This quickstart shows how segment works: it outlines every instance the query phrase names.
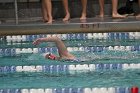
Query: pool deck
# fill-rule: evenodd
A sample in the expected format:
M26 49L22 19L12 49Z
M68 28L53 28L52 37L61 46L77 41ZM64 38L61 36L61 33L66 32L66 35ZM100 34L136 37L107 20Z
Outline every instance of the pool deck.
M62 22L62 19L58 19L53 22L53 24L49 24L41 22L41 20L35 21L30 21L19 22L19 24L9 23L0 24L0 36L9 35L19 35L36 34L55 34L60 33L58 34L69 33L82 33L80 32L89 33L95 33L114 32L140 32L140 19L137 18L133 16L130 16L124 19L114 19L111 17L100 18L100 17L89 18L86 20L79 20L79 18L74 18L67 22Z

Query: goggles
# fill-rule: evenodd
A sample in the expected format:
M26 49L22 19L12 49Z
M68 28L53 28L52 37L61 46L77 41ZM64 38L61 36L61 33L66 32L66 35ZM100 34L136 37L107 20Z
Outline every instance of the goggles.
M48 59L55 60L56 58L56 56L54 54L50 53L48 55Z

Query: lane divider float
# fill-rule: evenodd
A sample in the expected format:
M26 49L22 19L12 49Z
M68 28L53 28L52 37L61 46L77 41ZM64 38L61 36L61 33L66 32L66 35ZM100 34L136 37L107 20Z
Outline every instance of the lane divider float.
M107 70L121 70L136 69L140 69L140 63L135 64L133 63L131 64L85 64L69 65L45 65L29 66L0 66L0 73L19 72L41 72L52 73L56 74L65 73L65 74L67 73L72 74L84 72L100 71L102 70L106 71Z
M68 51L72 52L75 51L80 51L91 52L95 52L110 51L133 51L131 52L136 51L140 51L140 45L136 45L138 46L108 46L104 47L106 46L102 46L86 47L67 47ZM58 51L57 47L43 47L41 48L1 48L0 51L0 57L11 56L15 56L22 53L41 53L52 52L50 53L58 52Z
M52 34L55 35L62 39L63 40L70 40L75 39L79 40L84 39L106 39L110 40L115 39L140 39L140 32L129 32L125 33L127 32L121 33L117 33L111 32L113 33L86 33L70 34ZM6 41L9 42L14 42L29 41L33 41L38 38L43 38L41 37L45 38L43 37L53 36L50 34L46 34L48 35L22 35L6 36Z
M104 87L98 88L99 87L91 88L43 88L45 89L41 88L35 89L36 88L32 89L0 89L0 93L139 93L139 88L134 86L130 87L107 87L109 88Z

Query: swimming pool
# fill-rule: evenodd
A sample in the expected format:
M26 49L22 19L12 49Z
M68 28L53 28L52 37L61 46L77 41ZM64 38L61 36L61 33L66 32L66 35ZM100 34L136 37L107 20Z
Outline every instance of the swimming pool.
M129 93L132 86L136 86L140 87L140 55L140 32L128 32L130 33L124 32L126 33L88 33L66 34L57 34L65 43L68 48L67 49L78 57L86 57L90 60L81 63L60 61L52 61L44 59L41 55L42 53L49 52L57 53L57 49L54 44L50 43L44 43L39 46L33 46L32 41L40 37L46 37L50 35L41 35L27 35L9 36L1 37L0 42L0 90L1 93L13 93L72 93Z

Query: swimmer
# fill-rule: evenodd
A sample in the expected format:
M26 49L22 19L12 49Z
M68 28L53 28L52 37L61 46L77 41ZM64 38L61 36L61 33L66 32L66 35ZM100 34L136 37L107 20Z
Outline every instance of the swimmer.
M43 55L46 59L55 60L62 60L60 59L69 60L76 60L76 58L73 54L69 53L65 45L61 39L56 36L49 36L51 37L44 38L40 38L36 39L33 43L33 45L38 45L43 42L54 42L56 45L58 49L59 56L53 55L55 54L49 53L43 54Z
M93 53L89 53L88 51L88 55L86 51L86 53L81 53L80 51L80 55L83 55L80 57L76 57L67 50L67 48L61 39L54 35L46 38L40 38L36 39L33 43L33 45L39 45L40 43L47 42L54 42L56 45L58 49L59 56L54 55L56 54L49 53L45 53L43 54L44 58L52 60L58 60L72 62L85 62L89 61L102 60L111 60L120 59L118 60L122 59L123 60L140 58L140 56L132 53L130 52L127 53L127 56L126 54L124 51L125 55L123 56L121 55L120 57L117 52L117 55L115 55L109 54L111 53L115 53L110 51L109 52L110 53L107 52L106 51L106 55L98 55L97 53L97 55ZM124 52L120 53L122 52L119 53L121 54Z

